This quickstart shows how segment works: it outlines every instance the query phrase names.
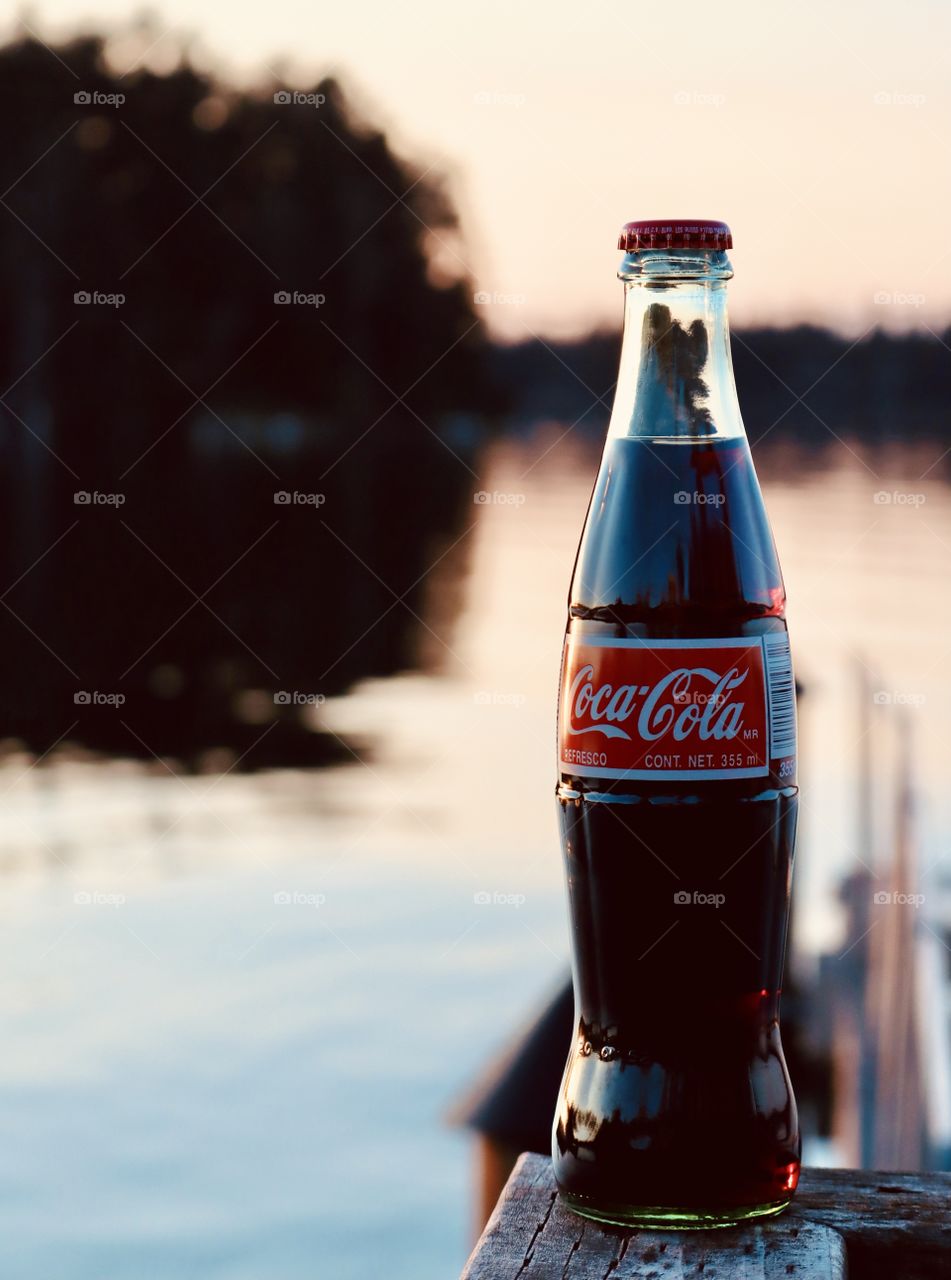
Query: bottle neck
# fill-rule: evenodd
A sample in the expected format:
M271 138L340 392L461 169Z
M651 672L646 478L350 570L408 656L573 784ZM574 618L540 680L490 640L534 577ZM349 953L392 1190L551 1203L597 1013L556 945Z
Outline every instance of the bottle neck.
M688 440L745 437L733 376L725 286L734 273L725 252L689 250L644 250L626 255L618 273L625 286L624 332L619 376L608 436Z

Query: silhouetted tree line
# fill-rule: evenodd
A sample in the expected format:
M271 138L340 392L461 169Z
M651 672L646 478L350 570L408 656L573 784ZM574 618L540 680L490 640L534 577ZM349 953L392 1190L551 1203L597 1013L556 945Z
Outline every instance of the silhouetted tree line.
M805 444L826 444L831 438L824 422L839 435L853 436L872 445L915 434L940 436L947 433L947 403L951 364L951 327L938 337L916 334L895 337L877 330L858 343L814 326L734 331L732 347L736 380L745 423L752 442L768 430L771 443L792 439ZM494 375L510 401L510 418L520 423L546 419L579 423L579 430L602 431L609 413L620 352L620 332L594 335L574 342L544 344L533 340L493 351Z
M486 338L473 313L471 284L462 276L436 281L427 245L438 237L451 247L457 218L438 180L393 155L383 134L352 116L339 84L327 78L290 102L282 84L240 93L182 61L169 74L111 69L102 39L89 36L51 49L31 38L0 48L0 404L0 603L0 734L43 752L62 735L102 750L196 758L206 747L227 746L240 756L277 722L244 763L320 760L325 739L302 728L302 704L273 695L332 695L360 677L412 666L426 571L457 534L463 504L479 486L472 465L478 422L500 404L489 379Z

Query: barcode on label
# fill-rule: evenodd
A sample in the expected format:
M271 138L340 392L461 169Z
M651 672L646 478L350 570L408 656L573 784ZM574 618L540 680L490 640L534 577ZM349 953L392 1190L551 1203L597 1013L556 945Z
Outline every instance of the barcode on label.
M796 755L795 688L788 635L783 632L769 634L763 637L767 679L768 703L769 756L772 761Z

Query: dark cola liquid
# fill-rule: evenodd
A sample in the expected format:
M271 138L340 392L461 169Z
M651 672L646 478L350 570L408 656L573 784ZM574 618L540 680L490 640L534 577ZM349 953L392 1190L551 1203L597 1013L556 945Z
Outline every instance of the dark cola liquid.
M562 775L559 806L573 936L578 1027L568 1062L554 1130L554 1162L559 1185L576 1209L614 1221L699 1225L737 1220L787 1203L798 1181L800 1143L796 1107L780 1045L779 1008L797 807L795 778L640 782ZM623 438L610 443L594 493L572 588L570 629L594 636L676 638L739 637L784 629L782 579L745 439L655 441Z

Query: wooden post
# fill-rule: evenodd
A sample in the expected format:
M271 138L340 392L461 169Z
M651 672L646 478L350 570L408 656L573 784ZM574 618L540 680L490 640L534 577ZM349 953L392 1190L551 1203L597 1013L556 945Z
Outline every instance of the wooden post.
M757 1225L714 1231L632 1231L603 1227L569 1213L559 1202L549 1159L529 1153L521 1156L463 1274L463 1280L687 1280L788 1280L930 1280L951 1276L951 1174L884 1174L837 1170L804 1170L798 1195L787 1213Z

